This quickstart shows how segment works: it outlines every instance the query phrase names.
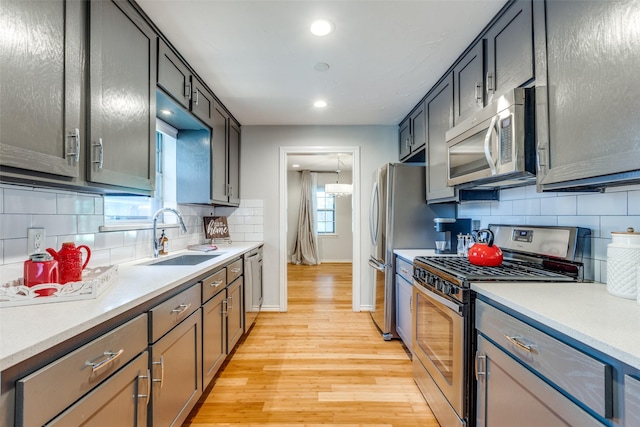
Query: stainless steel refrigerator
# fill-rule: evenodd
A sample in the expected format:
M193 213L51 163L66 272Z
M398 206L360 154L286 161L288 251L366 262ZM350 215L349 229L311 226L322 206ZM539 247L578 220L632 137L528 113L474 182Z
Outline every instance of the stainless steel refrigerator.
M381 331L384 339L388 340L398 337L396 330L396 311L394 277L394 249L423 249L434 248L437 235L434 226L433 219L437 217L455 217L456 208L454 203L431 205L426 204L426 178L425 167L406 164L389 163L378 169L374 174L370 203L369 224L370 224L371 248L369 263L373 270L374 305L371 315L374 321Z

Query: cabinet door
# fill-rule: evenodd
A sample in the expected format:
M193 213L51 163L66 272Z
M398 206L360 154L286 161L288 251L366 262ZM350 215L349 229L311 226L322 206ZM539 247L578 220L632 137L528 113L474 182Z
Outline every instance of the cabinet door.
M226 290L223 290L214 297L203 306L202 314L203 320L203 341L202 345L203 353L203 389L207 387L217 372L224 361L227 353L226 350L226 318L224 312L226 297Z
M212 126L212 158L211 162L213 169L211 176L212 181L211 188L211 199L218 202L228 202L227 191L227 129L228 115L217 102L213 111Z
M242 311L244 306L242 301L243 291L243 278L240 277L227 287L227 308L228 312L227 321L227 332L228 340L227 353L231 352L243 334L244 329L242 323L244 316Z
M4 84L0 84L0 165L72 178L78 177L80 156L84 155L82 144L81 103L82 61L84 20L84 6L81 2L58 0L43 2L16 0L1 0L0 5L0 74Z
M396 302L396 330L406 347L411 351L412 349L412 284L408 282L397 273L395 277L397 301Z
M487 52L486 97L488 103L511 89L521 86L534 78L533 53L532 0L519 0L508 9L489 30L486 35Z
M545 189L564 188L567 181L635 171L637 177L640 163L640 122L637 116L640 109L640 98L635 90L640 62L640 42L637 31L640 14L637 1L624 0L611 2L567 1L535 2L536 42L536 69L548 71L536 78L536 136L542 165L538 175L538 182ZM602 178L606 182L612 178Z
M202 393L201 349L202 335L200 309L182 322L161 339L151 346L151 362L152 392L150 416L150 425L157 426L180 425L184 421Z
M425 146L427 139L426 126L425 103L421 103L414 111L411 116L411 153L415 153Z
M627 375L625 375L624 380L624 425L629 427L634 426L640 426L640 379Z
M241 147L240 134L240 127L232 120L230 119L228 149L228 183L229 187L228 194L228 200L229 204L237 206L240 204L240 151Z
M455 188L447 186L447 147L445 134L453 125L453 76L451 73L435 87L425 102L427 110L428 138L426 165L426 198L428 203L433 203L441 201L452 201L455 197Z
M516 425L521 427L558 426L562 425L587 427L603 425L566 397L513 359L506 353L486 340L482 336L478 336L477 385L477 427L508 427Z
M135 193L150 194L154 187L155 175L155 132L156 34L127 1L90 1L90 86L89 90L90 102L89 125L90 160L88 179L93 182L131 188Z
M453 69L455 89L454 90L454 101L455 123L457 124L477 111L482 109L484 106L483 96L484 92L484 44L481 40L467 53Z
M213 117L214 107L213 95L205 88L201 81L191 75L192 90L191 105L191 109L194 115L207 125L211 126Z
M84 426L98 427L119 426L124 427L129 426L134 427L147 426L147 404L150 397L151 383L148 367L148 353L145 351L126 366L64 412L46 425L60 427L67 426L71 427Z
M405 159L411 152L411 145L410 123L411 123L410 118L408 118L400 124L399 129L399 156L400 160Z
M158 86L175 99L179 104L188 109L192 91L191 86L191 75L190 71L186 65L163 41L159 41L158 51L157 82Z

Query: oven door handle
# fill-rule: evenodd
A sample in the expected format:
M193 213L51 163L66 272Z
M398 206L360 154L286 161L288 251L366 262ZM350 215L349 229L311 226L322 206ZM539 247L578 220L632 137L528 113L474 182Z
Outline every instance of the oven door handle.
M423 295L428 298L429 298L438 303L445 306L453 311L460 316L462 316L462 307L461 305L444 298L428 290L423 288L422 285L418 284L414 282L414 287Z
M384 272L385 272L386 268L386 265L384 264L379 263L377 260L370 258L368 262L370 266L379 271Z

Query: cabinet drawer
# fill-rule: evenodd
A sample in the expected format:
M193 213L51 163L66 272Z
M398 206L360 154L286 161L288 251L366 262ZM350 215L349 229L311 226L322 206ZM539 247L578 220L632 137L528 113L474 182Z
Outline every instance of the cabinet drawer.
M603 417L611 417L613 408L612 395L613 391L611 366L601 362L592 357L501 311L477 299L476 304L476 328L483 334L508 351L510 355L575 397Z
M199 308L201 304L201 285L198 283L163 302L149 311L150 319L150 342L153 343Z
M402 277L410 283L412 283L413 271L413 264L399 257L396 257L396 265L395 269L396 273Z
M227 284L231 284L235 279L242 275L243 267L243 261L242 259L238 259L232 263L227 266Z
M227 282L226 278L227 274L227 268L222 268L206 278L202 282L202 299L203 303L207 301L214 296L219 292L226 287Z
M147 315L143 314L68 354L17 382L17 425L22 426L43 425L79 398L97 386L104 380L147 348Z
M625 375L624 380L624 425L629 427L634 426L640 426L640 380L629 375Z

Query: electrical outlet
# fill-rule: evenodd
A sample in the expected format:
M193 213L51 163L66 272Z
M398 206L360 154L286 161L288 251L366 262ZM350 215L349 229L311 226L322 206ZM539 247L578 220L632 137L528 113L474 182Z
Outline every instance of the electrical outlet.
M45 228L28 228L27 239L27 245L28 255L36 253L40 253L45 251L45 244L46 232Z

